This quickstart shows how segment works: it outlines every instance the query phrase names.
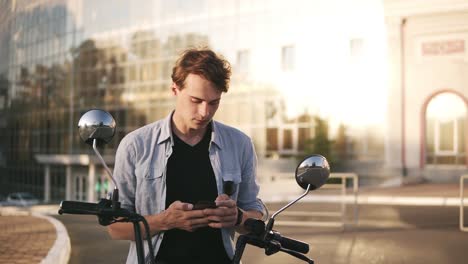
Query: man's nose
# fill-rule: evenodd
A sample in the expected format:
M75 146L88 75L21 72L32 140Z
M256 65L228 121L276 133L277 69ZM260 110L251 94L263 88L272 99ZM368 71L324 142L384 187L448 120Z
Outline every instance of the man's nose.
M209 109L209 105L206 103L202 103L199 108L199 113L202 118L204 118L209 115L210 110Z

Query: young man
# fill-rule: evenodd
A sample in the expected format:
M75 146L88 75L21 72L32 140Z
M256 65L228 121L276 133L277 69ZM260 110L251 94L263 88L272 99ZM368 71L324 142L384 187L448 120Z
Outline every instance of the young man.
M234 253L233 240L234 228L239 230L246 218L261 218L266 209L257 197L259 189L256 179L256 155L250 138L236 129L212 120L220 104L222 93L228 91L231 72L229 63L209 49L191 49L184 52L173 69L171 90L176 99L175 110L166 118L145 126L130 133L122 140L117 151L114 172L120 192L120 199L122 207L145 216L149 224L156 256L157 263L230 263ZM112 238L134 240L133 228L131 223L117 223L109 226L108 230ZM131 242L127 263L137 263L135 243ZM216 208L197 209L194 205L201 201L215 202ZM226 187L234 191L230 196L226 194Z

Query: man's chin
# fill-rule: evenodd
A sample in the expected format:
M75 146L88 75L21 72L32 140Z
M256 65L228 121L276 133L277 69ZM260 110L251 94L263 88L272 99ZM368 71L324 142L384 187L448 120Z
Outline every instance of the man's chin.
M196 129L201 129L206 127L209 123L209 121L194 121L193 124L193 128Z

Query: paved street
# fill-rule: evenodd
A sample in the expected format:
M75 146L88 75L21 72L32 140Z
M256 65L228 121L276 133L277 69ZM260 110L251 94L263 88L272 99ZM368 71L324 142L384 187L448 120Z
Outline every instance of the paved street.
M111 240L106 231L106 228L100 225L99 224L96 216L75 215L55 215L54 217L62 222L66 227L70 238L71 246L71 252L69 264L98 263L125 263L129 242L125 241L119 241Z
M284 234L310 243L311 249L308 255L318 263L373 263L377 264L396 263L465 263L468 256L466 249L468 245L468 233L460 232L458 228L458 208L452 207L423 207L401 206L361 206L359 227L344 231L333 229L294 227L278 227L277 230ZM263 253L261 249L251 249L246 255L247 263L271 263L275 264L286 263L304 263L280 252L276 256L266 257L257 253ZM307 209L308 205L299 205L301 210Z
M318 263L336 264L347 263L369 263L376 264L399 263L403 264L416 263L452 263L465 263L468 258L468 233L460 232L458 228L458 207L452 207L367 205L366 205L361 205L359 209L359 223L357 227L347 227L345 231L340 228L299 227L277 226L275 229L284 235L307 242L312 246L308 255ZM67 216L55 216L66 225L70 236L72 247L70 263L123 263L127 252L127 241L113 241L109 239L103 227L99 226L95 217L91 216ZM304 263L284 253L278 253L272 256L266 257L262 250L248 245L243 258L243 263L265 264ZM300 203L286 211L313 211L318 209L318 204ZM321 220L300 217L291 217L302 222ZM278 221L292 218L279 215ZM273 210L279 206L271 203L269 207ZM351 219L352 209L347 217ZM322 205L323 208L331 205Z

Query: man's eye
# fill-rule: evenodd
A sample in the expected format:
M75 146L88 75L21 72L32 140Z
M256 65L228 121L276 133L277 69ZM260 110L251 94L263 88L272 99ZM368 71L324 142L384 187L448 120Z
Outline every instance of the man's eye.
M200 103L203 101L195 99L194 99L190 100L194 103Z

